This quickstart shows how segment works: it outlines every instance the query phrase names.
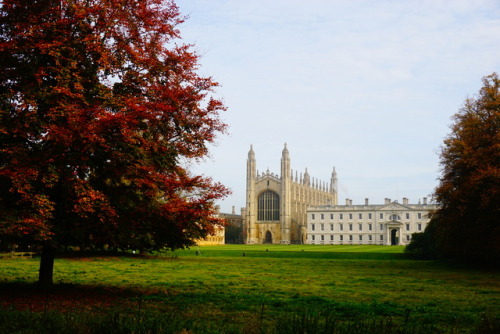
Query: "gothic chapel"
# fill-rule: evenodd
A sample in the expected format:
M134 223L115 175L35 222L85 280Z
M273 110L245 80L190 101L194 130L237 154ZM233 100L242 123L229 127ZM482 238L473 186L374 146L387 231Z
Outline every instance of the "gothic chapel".
M337 205L337 176L334 167L329 184L310 177L307 170L299 176L297 172L293 175L291 168L289 152L285 143L282 153L281 164L281 175L277 175L268 171L261 174L257 171L255 155L252 145L248 154L247 169L246 207L241 211L244 218L244 238L247 244L301 244L306 243L307 223L306 209L311 206L328 205Z

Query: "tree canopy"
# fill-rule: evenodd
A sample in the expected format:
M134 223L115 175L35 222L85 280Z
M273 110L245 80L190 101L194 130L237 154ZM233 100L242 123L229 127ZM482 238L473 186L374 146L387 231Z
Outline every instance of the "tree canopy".
M426 238L426 247L438 256L463 260L470 262L500 263L500 78L494 73L483 78L483 86L476 97L468 98L461 109L454 116L454 123L451 127L451 133L444 141L440 155L442 173L434 195L440 207L432 216L429 231L424 232L431 236Z
M214 201L225 196L229 190L207 177L192 175L186 167L190 161L200 159L208 153L207 145L215 141L217 134L225 132L226 126L220 119L220 113L226 109L223 103L212 96L217 83L198 74L198 57L191 45L179 44L180 36L177 26L184 20L173 1L159 0L4 0L0 12L0 242L17 239L52 247L74 246L91 247L128 247L144 250L185 247L193 244L193 239L207 236L220 221L215 217Z

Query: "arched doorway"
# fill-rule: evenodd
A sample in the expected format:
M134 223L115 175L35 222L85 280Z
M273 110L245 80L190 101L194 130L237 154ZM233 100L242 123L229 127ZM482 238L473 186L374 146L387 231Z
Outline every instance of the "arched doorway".
M397 245L399 244L398 231L397 229L392 229L391 232L391 245Z
M265 237L265 243L268 244L272 244L272 235L270 231L267 231Z

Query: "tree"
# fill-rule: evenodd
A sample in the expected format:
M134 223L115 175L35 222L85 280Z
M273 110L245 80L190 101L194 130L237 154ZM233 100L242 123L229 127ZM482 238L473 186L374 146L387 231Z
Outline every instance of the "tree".
M455 122L451 128L452 132L444 141L440 156L442 171L439 184L435 191L435 198L441 207L432 215L430 224L432 228L425 232L434 239L428 243L436 248L437 256L470 262L499 265L500 261L500 81L498 75L495 73L484 78L482 87L477 97L467 99L464 105L454 117Z
M209 178L191 174L185 166L189 161L201 159L207 154L207 144L214 141L217 134L225 132L226 126L219 118L219 113L225 110L224 103L210 96L217 84L210 78L198 76L198 58L189 45L176 44L180 37L177 27L183 20L174 2L165 0L4 0L0 12L0 239L19 239L42 246L39 281L42 286L51 285L55 250L66 246L79 246L83 248L130 248L144 250L176 249L192 245L194 239L206 236L221 222L215 215L214 201L227 195L228 189Z

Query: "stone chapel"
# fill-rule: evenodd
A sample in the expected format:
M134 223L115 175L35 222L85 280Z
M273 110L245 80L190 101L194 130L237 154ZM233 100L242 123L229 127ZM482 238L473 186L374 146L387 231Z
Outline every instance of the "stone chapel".
M267 171L260 174L257 170L255 155L252 145L248 154L247 167L246 200L246 207L242 209L242 213L244 221L244 239L247 244L302 244L307 242L307 208L311 206L328 205L337 205L337 176L334 167L329 183L311 178L306 168L304 174L292 173L289 152L285 143L281 159L281 174L279 175Z

